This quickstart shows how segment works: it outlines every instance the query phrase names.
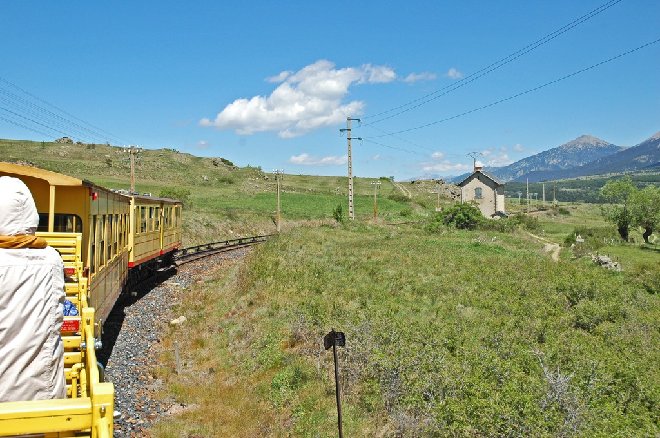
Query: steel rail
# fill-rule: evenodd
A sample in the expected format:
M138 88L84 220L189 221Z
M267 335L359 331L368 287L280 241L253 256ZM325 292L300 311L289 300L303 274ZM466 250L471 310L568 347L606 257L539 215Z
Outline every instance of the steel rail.
M203 244L181 249L175 252L174 257L174 263L177 266L203 258L217 253L236 249L264 242L273 235L261 235L257 236L247 237Z

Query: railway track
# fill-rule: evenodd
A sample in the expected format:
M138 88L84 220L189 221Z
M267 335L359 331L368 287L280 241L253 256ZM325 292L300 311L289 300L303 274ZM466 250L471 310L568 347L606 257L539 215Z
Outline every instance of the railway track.
M191 262L211 255L222 252L249 246L264 242L273 235L263 235L259 236L247 237L223 241L209 243L181 249L176 252L174 256L174 262L176 266Z

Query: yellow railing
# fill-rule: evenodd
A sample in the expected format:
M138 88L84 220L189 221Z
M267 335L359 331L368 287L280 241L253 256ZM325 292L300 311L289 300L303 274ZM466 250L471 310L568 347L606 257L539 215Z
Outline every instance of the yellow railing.
M76 305L80 313L78 317L65 318L78 323L78 330L62 336L65 349L65 371L67 382L67 399L23 401L0 403L0 436L42 434L46 437L80 436L80 432L91 438L111 438L113 434L114 388L112 383L100 382L95 349L95 326L94 309L87 306L87 279L84 275L81 254L81 235L77 233L37 233L41 237L46 238L50 245L59 251L68 270L69 280L65 286L67 298ZM70 268L76 269L73 275Z

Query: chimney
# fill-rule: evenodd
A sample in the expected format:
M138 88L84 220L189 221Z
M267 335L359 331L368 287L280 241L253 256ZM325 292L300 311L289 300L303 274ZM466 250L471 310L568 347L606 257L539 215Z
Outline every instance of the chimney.
M482 163L479 161L475 161L474 166L474 171L477 172L481 172L483 168L483 163Z

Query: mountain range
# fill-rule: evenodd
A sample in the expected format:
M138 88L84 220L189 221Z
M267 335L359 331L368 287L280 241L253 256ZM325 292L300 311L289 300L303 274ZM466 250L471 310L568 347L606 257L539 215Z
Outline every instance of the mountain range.
M654 135L633 147L627 147L618 146L593 136L583 135L571 141L559 146L525 158L503 167L486 167L483 169L503 182L512 181L525 181L534 182L594 175L632 171L651 170L660 170L660 131ZM450 179L455 182L460 181L469 175L469 173Z

